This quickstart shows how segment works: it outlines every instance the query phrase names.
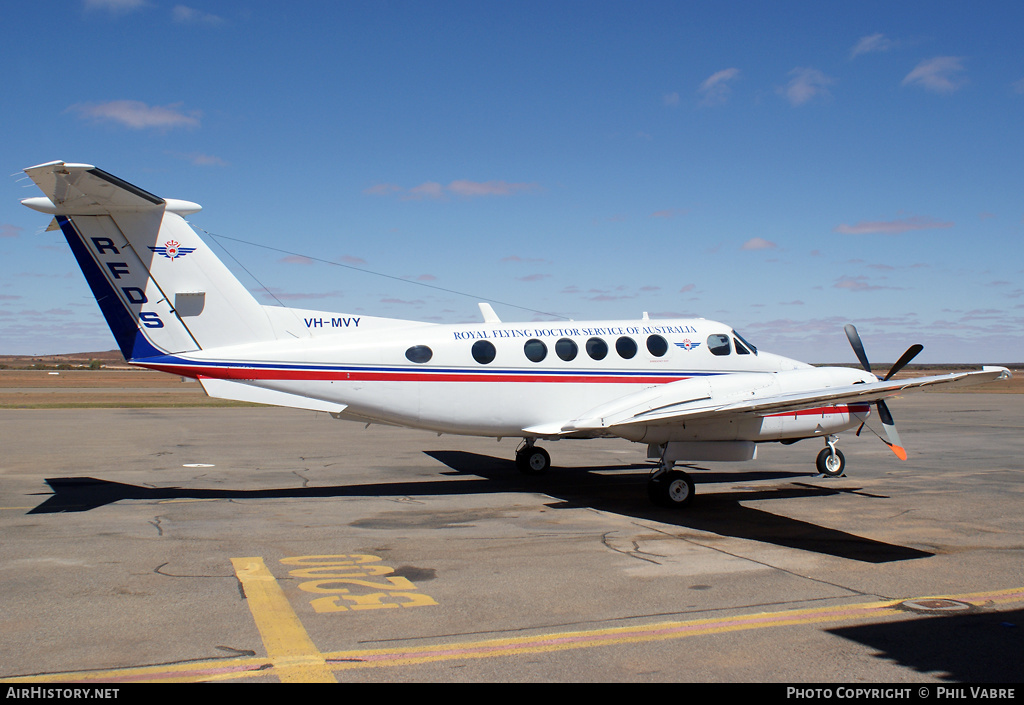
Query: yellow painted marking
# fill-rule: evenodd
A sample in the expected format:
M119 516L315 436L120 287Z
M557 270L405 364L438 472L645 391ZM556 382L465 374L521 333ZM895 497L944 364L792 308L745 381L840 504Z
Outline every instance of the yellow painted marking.
M955 595L939 595L753 614L583 631L555 633L513 638L437 644L414 647L320 653L315 649L261 558L234 559L236 573L243 582L256 623L272 622L267 632L260 626L269 657L239 658L102 671L72 672L13 678L0 678L0 683L83 682L201 682L247 678L271 674L293 681L327 677L333 681L332 671L407 665L443 661L497 657L673 639L780 626L834 623L904 615L897 606L905 600L954 599L981 607L1024 602L1024 587ZM275 592L286 613L269 617L267 605L255 605L252 601L261 586L265 592Z
M337 682L332 673L326 666L324 657L317 649L288 602L280 586L267 568L261 557L231 558L236 575L242 584L249 607L261 636L269 658L282 682Z

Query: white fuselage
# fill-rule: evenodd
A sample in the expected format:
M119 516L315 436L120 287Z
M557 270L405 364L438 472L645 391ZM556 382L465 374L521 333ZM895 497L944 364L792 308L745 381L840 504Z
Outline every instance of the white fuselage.
M726 325L703 319L544 323L492 323L437 325L348 317L359 325L327 327L318 319L305 319L308 337L199 351L141 364L181 375L232 380L261 388L344 405L340 417L433 430L444 433L498 437L556 437L558 425L628 395L660 385L694 386L721 400L756 394L853 383L865 374L844 368L815 368L801 362L755 350ZM776 440L834 433L861 421L869 407L840 405L726 423L715 421L650 429L634 427L625 432L580 433L575 436L620 435L636 441L660 443L669 440Z

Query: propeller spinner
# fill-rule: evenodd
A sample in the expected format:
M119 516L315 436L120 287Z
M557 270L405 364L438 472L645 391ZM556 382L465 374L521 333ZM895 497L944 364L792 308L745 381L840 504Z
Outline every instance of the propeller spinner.
M907 454L897 433L894 420L883 399L875 402L878 413L888 440L882 439L901 460L907 460ZM868 372L873 374L865 351L859 335L855 327L851 324L847 324L844 329L854 351L863 368ZM891 378L923 350L923 345L915 344L906 350L881 381L886 381ZM858 436L864 424L857 431Z

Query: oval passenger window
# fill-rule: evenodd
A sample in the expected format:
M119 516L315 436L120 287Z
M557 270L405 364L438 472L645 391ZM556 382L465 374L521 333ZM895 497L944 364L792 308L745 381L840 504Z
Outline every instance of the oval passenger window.
M496 355L496 350L493 344L488 341L481 340L474 343L471 350L473 358L480 364L487 364L493 361Z
M419 364L427 363L432 357L432 350L428 346L422 345L418 345L409 348L405 353L406 358L412 362Z

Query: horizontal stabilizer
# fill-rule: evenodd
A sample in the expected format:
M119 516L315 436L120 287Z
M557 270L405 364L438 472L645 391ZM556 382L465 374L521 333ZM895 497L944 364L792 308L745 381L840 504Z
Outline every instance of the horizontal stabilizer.
M47 196L22 199L21 203L34 210L53 215L75 216L104 215L127 212L136 212L161 208L179 215L186 215L201 211L201 206L192 202L161 198L91 165L85 164L73 164L57 161L25 169L26 173Z

